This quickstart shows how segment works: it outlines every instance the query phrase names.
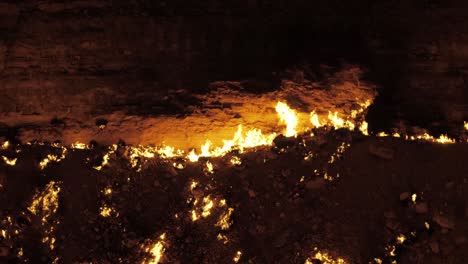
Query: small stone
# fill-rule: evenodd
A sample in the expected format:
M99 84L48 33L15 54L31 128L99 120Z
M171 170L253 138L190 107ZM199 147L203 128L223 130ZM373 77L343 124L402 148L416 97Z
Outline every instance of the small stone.
M435 215L433 218L433 219L440 227L448 229L453 229L455 225L455 223L448 218L444 216L439 215Z
M172 167L168 167L167 170L168 171L170 175L175 176L179 175L178 174L175 168L171 166Z
M287 177L291 176L291 172L292 173L290 169L284 169L280 171L282 172L281 173L283 177Z
M424 214L428 212L428 207L427 203L423 202L419 203L418 202L415 206L415 209L416 213L420 214Z
M455 183L453 182L449 182L445 184L445 188L449 189L453 187Z
M401 192L399 199L400 197L400 201L404 201L408 199L409 198L411 194L408 192L403 192L402 194Z
M324 187L326 182L325 183L325 179L321 178L319 178L311 180L306 183L306 188L310 190L315 190L320 189Z
M429 245L430 245L431 250L434 254L438 254L440 252L439 243L436 241L431 241Z
M4 257L8 256L9 252L9 249L6 247L0 247L0 257Z
M373 155L380 158L387 160L392 160L394 156L394 152L392 149L383 147L377 147L373 145L370 145L369 148L369 152Z
M394 211L388 211L384 212L384 214L385 218L389 218L394 219L397 217Z
M279 148L279 149L283 149L294 145L295 143L295 138L293 137L289 137L289 138L282 135L279 135L279 136L275 138L273 142L274 142L275 146Z
M462 235L459 235L455 237L455 243L456 245L460 245L465 244L467 240L466 236Z

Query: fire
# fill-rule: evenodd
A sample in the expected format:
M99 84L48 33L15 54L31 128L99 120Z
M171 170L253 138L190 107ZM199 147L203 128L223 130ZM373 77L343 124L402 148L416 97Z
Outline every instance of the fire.
M71 148L76 149L86 149L87 147L88 146L84 143L78 142L76 142L72 144L71 147Z
M166 237L166 233L164 233L159 237L159 241L151 247L149 247L145 248L145 252L150 254L152 257L151 259L142 261L142 264L156 264L160 263L161 260L166 249L165 247L166 241L165 243Z
M209 161L207 161L206 164L206 166L208 173L212 174L214 172L214 168L212 163Z
M316 251L314 256L307 259L306 258L305 264L311 264L318 260L320 263L327 264L346 264L346 262L344 259L340 258L334 258L330 255L328 253L319 251L316 248L315 251Z
M57 238L53 237L55 228L53 224L57 224L60 222L57 220L53 220L52 217L57 212L59 204L58 203L58 196L61 190L59 184L52 181L46 185L45 189L41 192L36 193L33 198L31 204L27 209L33 214L41 217L41 222L44 229L43 234L42 243L48 243L50 250L54 250L55 246L56 239Z
M10 166L15 166L17 161L17 158L9 158L5 156L2 156L3 159L5 163L6 164Z
M216 224L216 226L222 228L220 229L225 230L229 229L232 223L231 218L231 216L234 211L234 209L229 207L225 214L222 215Z
M100 215L103 217L110 217L111 215L115 215L117 218L119 215L119 213L115 211L115 209L111 207L105 205L101 207L100 208Z
M367 136L369 135L368 130L368 123L365 121L363 121L360 126L359 129L360 130L362 134Z
M330 112L329 111L328 118L331 124L335 129L346 128L352 131L355 127L354 123L350 121L339 117L337 112L334 112L333 114Z
M196 208L191 211L191 217L194 222L200 219L200 217L206 218L207 217L211 214L211 211L214 206L214 202L211 198L209 194L208 196L204 197L202 201L202 205L198 209ZM194 204L194 206L196 206L200 203L199 199L195 199Z
M97 170L99 171L100 170L108 164L110 159L110 155L112 155L117 150L118 146L115 144L113 144L109 149L107 153L103 156L103 160L101 164L102 165L96 166L93 168Z
M5 141L5 143L4 141L1 147L3 150L9 149L8 148L10 145L9 141Z
M465 121L464 124L464 129L467 130L468 130L468 122Z
M235 263L239 262L240 259L242 255L242 252L241 251L237 251L235 257L234 256L233 260Z
M398 244L403 244L406 240L406 239L405 235L401 234L397 236L397 240L396 238Z
M287 104L282 102L278 102L276 106L276 110L279 116L281 122L285 123L286 125L285 136L288 137L296 136L298 132L297 131L298 119L296 111L292 110Z
M318 116L315 112L315 110L310 113L310 121L313 126L313 128L319 128L323 126L320 121Z

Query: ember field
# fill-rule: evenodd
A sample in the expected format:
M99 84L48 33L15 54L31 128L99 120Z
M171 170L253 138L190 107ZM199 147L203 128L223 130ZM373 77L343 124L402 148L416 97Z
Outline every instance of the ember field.
M326 133L319 129L314 137L303 135L296 138L277 138L273 147L262 147L242 154L231 152L220 158L201 158L196 163L180 158L139 158L137 167L132 167L127 146L122 143L109 155L108 147L96 145L91 149L69 148L63 160L50 162L41 170L40 162L49 154L60 155L64 150L57 145L39 144L5 146L0 155L5 157L0 166L0 230L0 251L2 263L265 263L420 263L465 263L468 256L467 229L467 168L468 145L463 143L445 145L386 137L370 137L340 129ZM108 163L97 171L107 152Z

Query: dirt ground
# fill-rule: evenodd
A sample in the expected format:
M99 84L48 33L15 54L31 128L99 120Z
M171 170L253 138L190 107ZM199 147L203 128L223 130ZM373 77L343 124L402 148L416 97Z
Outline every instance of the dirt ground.
M100 170L93 168L102 162L108 146L96 146L91 149L69 149L61 162L50 162L42 171L39 164L48 154L61 154L61 148L38 144L11 146L0 151L0 155L7 158L0 162L0 263L147 263L158 258L148 249L159 246L161 253L160 263L304 263L392 263L465 263L468 256L467 232L468 228L468 180L468 145L459 143L446 145L405 141L400 139L368 137L341 130L328 133L317 132L315 137L304 136L293 139L277 139L275 146L261 148L241 154L231 153L221 158L202 159L196 163L175 159L154 158L140 161L134 169L129 162L127 148L123 143L110 155L108 164ZM6 163L17 157L14 167Z

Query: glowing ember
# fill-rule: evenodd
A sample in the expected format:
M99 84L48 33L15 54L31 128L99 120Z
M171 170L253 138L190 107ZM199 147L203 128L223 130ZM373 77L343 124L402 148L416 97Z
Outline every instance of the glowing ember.
M321 252L316 249L315 250L315 255L306 259L305 264L311 264L316 262L317 261L324 264L346 264L346 262L344 259L340 258L333 258L332 256L325 252Z
M54 250L56 240L53 235L55 228L53 224L59 224L59 220L53 221L52 217L57 211L59 205L58 202L58 194L60 193L61 189L58 183L52 181L46 185L45 189L41 192L36 193L33 198L31 204L27 209L33 214L41 217L41 223L44 228L42 242L44 243L48 243L50 250Z
M72 144L71 147L71 148L76 149L86 149L87 147L88 146L84 143L78 142L76 142Z
M103 191L105 195L111 195L112 194L112 190L109 186L108 188L105 188L104 191Z
M280 102L278 102L276 106L276 110L279 116L281 122L282 122L286 125L285 136L288 137L296 136L298 132L297 131L298 120L297 113L289 107L286 103Z
M241 251L237 251L235 257L234 256L233 260L235 263L239 262L240 259L242 255L242 252Z
M406 237L402 234L398 235L396 239L398 244L402 244L406 241Z
M414 204L416 203L417 195L415 192L413 195L412 193L411 199Z
M228 208L227 212L221 216L217 223L216 222L216 226L222 228L220 229L225 230L229 229L232 223L231 216L234 210L233 208Z
M10 145L9 141L5 141L2 145L1 148L4 150L8 149L8 148Z
M224 243L222 244L227 244L229 241L228 237L226 235L222 234L218 234L217 236L217 240L221 241Z
M426 229L429 230L430 228L430 224L426 221L424 224Z
M100 170L108 164L110 159L110 155L112 155L117 150L118 146L116 144L112 144L114 145L110 146L108 152L103 156L103 160L101 164L101 165L93 167L95 168L93 169Z
M9 158L5 156L2 156L3 159L5 163L6 164L10 166L15 166L17 161L17 158Z
M152 256L151 259L144 260L141 264L156 264L160 263L161 260L165 251L165 244L166 234L164 233L159 237L159 241L152 246L150 247L145 248L145 252L150 254Z
M239 157L235 156L232 156L230 160L231 164L236 165L241 165L242 163L241 159Z
M379 134L378 132L376 136L379 137L385 137L389 136L387 133L383 132L379 132Z
M464 125L465 130L468 130L468 121L467 123L465 120Z
M100 212L99 212L102 217L110 217L111 215L115 215L117 217L119 216L118 212L115 211L115 209L105 205L100 208Z
M213 173L214 171L214 169L212 163L209 161L207 161L206 164L206 168L209 173Z
M202 217L206 218L207 217L211 214L211 208L212 210L214 203L213 204L213 200L210 199L210 196L208 196L204 198L203 201L204 206L202 208Z

